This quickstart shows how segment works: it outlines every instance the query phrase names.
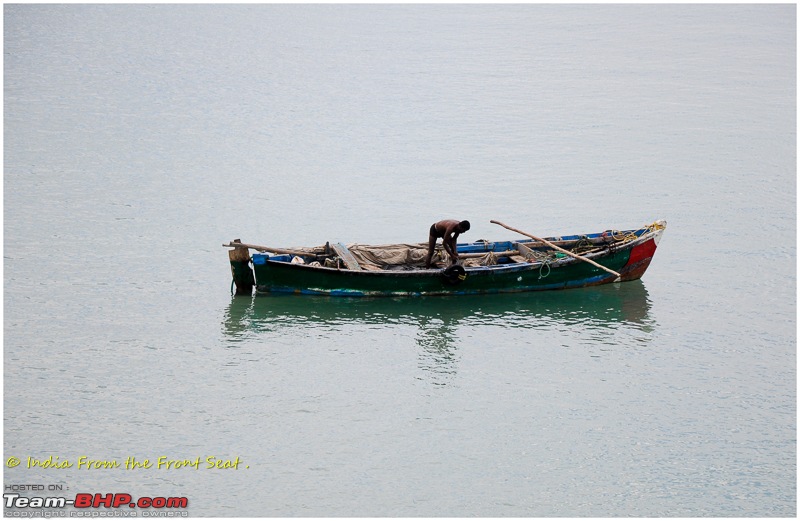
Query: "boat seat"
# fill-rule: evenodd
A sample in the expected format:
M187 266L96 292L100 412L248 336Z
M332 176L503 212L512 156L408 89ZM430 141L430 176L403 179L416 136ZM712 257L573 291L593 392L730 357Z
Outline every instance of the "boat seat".
M347 268L353 270L359 271L362 269L358 262L348 248L343 244L339 243L331 244L331 246L336 253L344 263Z
M517 243L516 245L520 255L529 260L536 260L535 256L532 249L521 243Z

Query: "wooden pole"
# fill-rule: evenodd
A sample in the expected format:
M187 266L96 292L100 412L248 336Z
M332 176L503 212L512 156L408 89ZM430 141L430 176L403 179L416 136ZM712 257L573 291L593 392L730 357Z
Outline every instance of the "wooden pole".
M621 274L597 263L590 259L586 258L564 249L544 239L511 227L501 222L494 220L490 220L491 223L499 225L507 229L526 236L543 243L554 249L570 256L593 265L607 272L616 276L618 278L613 282L619 282L621 279Z
M221 245L224 247L237 248L248 248L263 252L264 251L277 254L301 255L312 256L317 254L313 251L306 251L276 248L265 246L243 243L231 241L230 243Z

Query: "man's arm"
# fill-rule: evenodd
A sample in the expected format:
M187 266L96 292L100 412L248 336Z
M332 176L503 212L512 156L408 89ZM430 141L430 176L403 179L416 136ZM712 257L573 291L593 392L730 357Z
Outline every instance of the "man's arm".
M457 244L456 240L459 234L454 232L450 231L446 237L443 241L443 246L448 254L453 258L456 259L458 258L457 249Z

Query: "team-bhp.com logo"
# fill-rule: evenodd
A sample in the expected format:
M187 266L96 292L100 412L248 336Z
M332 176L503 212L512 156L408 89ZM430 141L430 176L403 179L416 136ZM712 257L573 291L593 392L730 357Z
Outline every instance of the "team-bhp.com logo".
M93 494L87 493L78 493L74 498L58 497L26 497L13 493L3 493L4 503L5 508L28 509L62 509L68 507L72 507L76 509L98 509L102 507L113 509L122 509L126 507L132 509L146 509L141 515L158 517L163 516L160 512L164 512L168 509L186 509L188 505L188 497L141 497L135 500L130 494L124 493ZM86 511L74 511L69 514L77 517L90 516L94 517L98 514ZM187 514L184 510L178 515ZM132 516L136 515L134 510Z

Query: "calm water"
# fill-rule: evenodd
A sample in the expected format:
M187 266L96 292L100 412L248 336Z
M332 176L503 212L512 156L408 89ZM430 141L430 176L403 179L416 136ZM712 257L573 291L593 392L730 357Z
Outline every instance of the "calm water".
M438 5L420 6L180 5L5 5L4 18L4 483L63 486L65 496L81 492L188 498L192 516L796 516L796 7L792 5ZM642 281L586 290L491 297L364 300L285 297L231 298L225 242L235 238L274 246L425 241L430 223L443 218L470 219L469 240L515 237L488 222L494 218L541 236L640 226L662 217L670 223L652 265ZM106 461L217 458L238 468L76 468L80 456ZM73 468L28 468L27 459L52 457Z

